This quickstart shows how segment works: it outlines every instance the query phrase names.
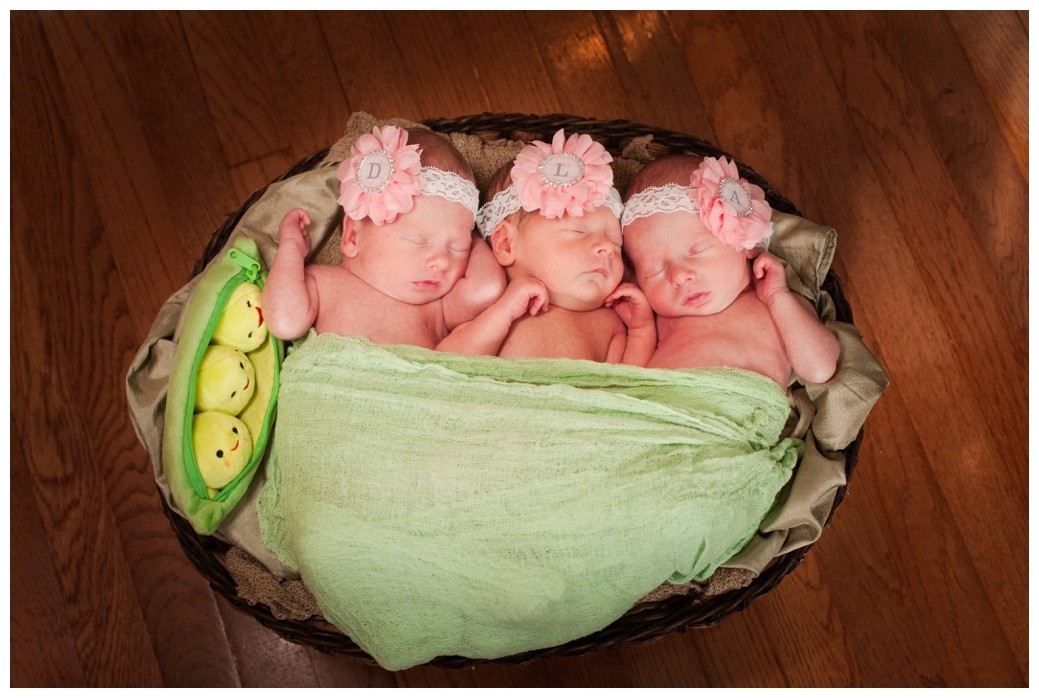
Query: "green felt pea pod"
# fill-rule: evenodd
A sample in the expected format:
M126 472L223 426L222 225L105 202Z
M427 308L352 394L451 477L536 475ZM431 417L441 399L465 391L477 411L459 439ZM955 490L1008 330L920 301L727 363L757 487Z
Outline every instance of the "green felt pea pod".
M176 344L165 409L161 468L168 479L172 501L199 534L211 535L240 501L264 459L275 415L284 345L266 331L259 303L266 274L255 241L240 236L224 254L216 258L202 273L185 306L175 340ZM219 423L233 425L224 431L233 435L232 427L242 436L238 446L215 443L228 436L214 426ZM224 458L215 456L217 451L229 451L235 455L224 464ZM248 342L238 341L252 332ZM217 343L218 327L223 330Z

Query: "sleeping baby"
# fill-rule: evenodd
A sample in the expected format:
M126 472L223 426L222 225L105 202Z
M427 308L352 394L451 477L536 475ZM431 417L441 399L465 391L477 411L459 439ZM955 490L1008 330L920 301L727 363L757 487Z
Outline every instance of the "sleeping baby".
M311 246L307 232L310 216L303 208L290 209L279 225L279 246L262 296L270 332L285 340L301 337L312 325L317 332L366 337L377 343L406 344L435 349L454 327L473 318L501 295L505 277L486 244L472 233L479 197L470 166L450 143L432 131L389 126L361 136L337 172L341 185L339 202L345 211L341 243L341 265L303 265Z
M826 383L835 372L839 349L836 337L822 324L808 300L787 288L783 263L767 253L755 254L771 234L771 210L761 189L741 178L735 164L727 160L679 155L661 158L643 168L632 181L622 219L624 249L634 266L636 278L656 316L658 343L647 366L663 368L687 368L707 366L729 366L761 373L786 388L795 376L809 383Z
M655 329L651 312L642 292L631 283L621 283L623 272L619 218L622 206L613 182L610 154L589 136L573 134L567 139L560 129L549 145L538 140L522 149L513 162L501 169L492 181L477 219L479 231L490 240L495 259L504 267L509 284L503 296L476 319L458 328L442 347L463 353L492 354L509 358L570 358L644 366L655 346Z

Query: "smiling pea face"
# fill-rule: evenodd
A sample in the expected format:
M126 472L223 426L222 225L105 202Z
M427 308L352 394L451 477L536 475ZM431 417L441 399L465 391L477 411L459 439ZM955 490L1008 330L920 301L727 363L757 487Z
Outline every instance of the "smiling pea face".
M247 427L237 418L221 412L206 411L196 414L193 419L192 434L195 454L201 476L207 487L216 490L223 488L241 472L249 462L252 454L252 439Z
M234 347L248 353L260 346L266 337L268 329L263 317L261 302L262 290L255 284L246 282L239 285L230 297L214 331L212 341L217 344Z
M241 413L249 402L255 391L255 369L249 358L241 351L232 347L223 345L210 345L204 354L198 370L196 389L196 411L216 410L233 416Z

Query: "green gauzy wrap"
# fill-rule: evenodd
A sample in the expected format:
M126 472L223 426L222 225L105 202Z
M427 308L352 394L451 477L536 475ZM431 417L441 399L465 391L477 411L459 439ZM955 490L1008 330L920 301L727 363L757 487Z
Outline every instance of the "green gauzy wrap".
M264 543L285 563L297 569L326 617L387 669L399 670L445 655L492 658L564 643L605 627L664 581L704 580L751 538L796 464L804 446L798 439L779 439L790 410L784 391L766 377L737 369L658 370L571 360L508 360L441 353L415 347L376 345L364 339L312 334L287 359L282 370L278 417L266 486L258 505Z

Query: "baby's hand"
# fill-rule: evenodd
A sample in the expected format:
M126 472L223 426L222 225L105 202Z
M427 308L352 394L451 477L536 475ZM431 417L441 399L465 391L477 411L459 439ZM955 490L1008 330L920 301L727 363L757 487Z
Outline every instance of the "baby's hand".
M548 303L548 294L547 289L541 281L532 277L521 277L510 282L504 293L497 303L502 305L514 321L528 313L532 316L547 309Z
M294 208L286 213L279 225L278 238L280 247L296 248L304 258L310 251L311 243L307 231L307 227L311 222L308 212L301 208Z
M767 304L777 295L789 290L786 281L784 268L781 262L773 256L763 252L755 260L753 264L754 285L757 295L761 301Z
M654 324L654 315L644 292L638 287L631 283L621 283L605 300L604 305L608 308L613 307L617 314L629 329L640 329Z

